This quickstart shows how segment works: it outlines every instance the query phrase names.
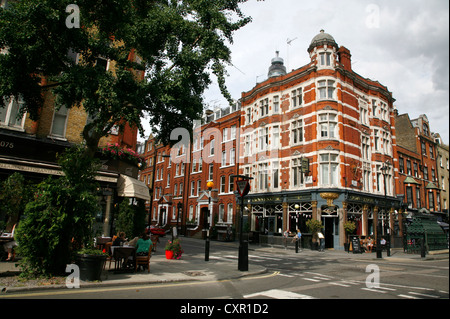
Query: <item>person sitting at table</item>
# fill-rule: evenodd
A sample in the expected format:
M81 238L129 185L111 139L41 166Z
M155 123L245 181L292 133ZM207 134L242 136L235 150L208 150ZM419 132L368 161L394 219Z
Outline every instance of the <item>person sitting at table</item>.
M138 240L135 247L136 247L136 256L147 256L152 245L152 243L151 239L148 235L148 234L144 232Z
M126 241L125 236L125 232L121 231L122 232L119 232L118 236L113 242L112 246L120 246Z
M137 242L139 239L139 237L136 237L131 240L125 243L127 246L131 246L135 247L137 243Z

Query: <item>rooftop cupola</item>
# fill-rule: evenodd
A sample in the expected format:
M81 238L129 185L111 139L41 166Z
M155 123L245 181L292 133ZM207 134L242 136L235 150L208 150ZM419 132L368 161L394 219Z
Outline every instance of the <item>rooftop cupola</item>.
M338 47L338 46L333 37L329 34L324 32L323 28L312 40L308 49L308 53L311 53L314 49L316 47L327 45L327 46L334 47L335 47L337 51Z
M276 51L276 57L274 57L271 61L271 65L269 68L268 76L269 78L278 76L282 75L286 75L286 68L284 65L284 60L280 57L279 56L279 51Z

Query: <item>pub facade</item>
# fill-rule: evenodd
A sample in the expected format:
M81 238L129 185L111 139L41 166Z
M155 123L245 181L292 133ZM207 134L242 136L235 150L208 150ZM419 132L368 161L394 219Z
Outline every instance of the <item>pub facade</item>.
M393 97L386 87L375 81L362 77L352 70L350 51L343 46L339 47L332 36L322 31L312 39L308 52L312 61L306 65L287 74L282 59L277 54L269 68L268 79L256 85L252 90L242 93L240 151L240 174L252 177L251 184L252 191L245 199L252 231L267 236L279 236L286 230L293 232L298 229L307 234L306 221L311 218L322 221L327 248L342 249L347 240L343 226L345 221L354 221L356 225L356 235L365 236L390 235L392 239L400 233L398 214L401 209L401 201L397 198L394 181L398 176L396 168L396 146ZM377 224L381 224L382 234L377 234Z

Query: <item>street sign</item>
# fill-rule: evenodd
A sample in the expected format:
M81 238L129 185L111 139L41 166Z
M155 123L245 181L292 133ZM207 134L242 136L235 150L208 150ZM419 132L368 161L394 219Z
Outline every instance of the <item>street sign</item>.
M236 183L237 189L241 197L242 197L246 196L249 192L250 191L250 187L249 180L239 180L241 181L236 181Z

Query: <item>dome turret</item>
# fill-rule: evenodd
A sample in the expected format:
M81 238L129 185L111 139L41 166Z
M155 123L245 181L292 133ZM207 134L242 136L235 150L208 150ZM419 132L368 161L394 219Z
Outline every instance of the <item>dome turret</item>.
M325 45L334 46L338 50L338 46L333 37L329 34L324 32L323 28L318 35L316 35L312 40L310 45L308 49L308 53L315 49L313 48L318 46Z
M286 68L284 65L284 60L280 57L279 56L279 51L276 51L276 57L274 57L271 61L271 65L269 68L268 77L274 77L282 75L286 75Z

